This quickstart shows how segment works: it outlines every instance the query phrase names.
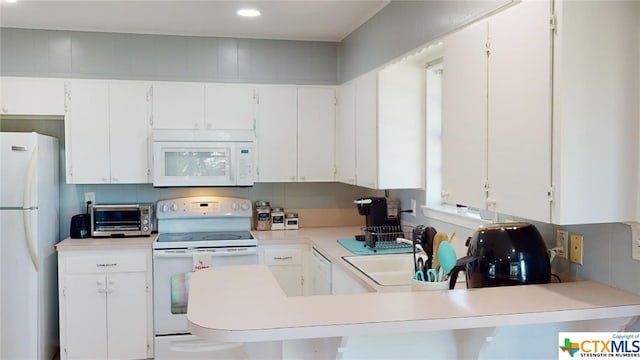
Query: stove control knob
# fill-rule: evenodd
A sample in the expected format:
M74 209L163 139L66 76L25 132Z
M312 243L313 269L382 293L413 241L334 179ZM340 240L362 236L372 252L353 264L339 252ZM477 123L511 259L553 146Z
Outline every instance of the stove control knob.
M233 211L234 210L235 211L239 209L239 207L238 203L234 203L236 202L232 203L231 207Z
M143 228L143 232L144 230L145 232L149 230L148 226L144 226Z
M172 203L171 206L171 210L173 211L177 211L178 209L178 205L176 203Z
M163 204L161 208L162 213L163 212L167 212L169 210L169 206L167 204Z
M242 210L246 211L250 209L250 207L249 203L245 202L243 202L241 206Z
M143 225L147 225L148 224L148 220L146 219L142 221Z

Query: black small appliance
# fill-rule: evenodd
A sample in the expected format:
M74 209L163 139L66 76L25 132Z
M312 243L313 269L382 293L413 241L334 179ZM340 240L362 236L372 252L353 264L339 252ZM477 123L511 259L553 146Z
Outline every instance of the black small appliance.
M369 197L367 198L361 198L354 201L357 206L360 215L365 216L367 227L376 226L386 226L390 225L395 226L400 224L398 214L399 202L396 200L388 199L385 197Z
M550 261L546 246L540 234L534 225L522 222L514 223L497 223L479 227L472 237L468 241L468 256L459 260L457 265L452 274L452 278L457 277L457 270L466 269L467 284L470 288L549 283L551 276ZM452 284L456 282L453 278Z
M87 205L86 213L72 216L70 226L70 238L89 238L91 235L91 222L88 208L91 203L90 200Z

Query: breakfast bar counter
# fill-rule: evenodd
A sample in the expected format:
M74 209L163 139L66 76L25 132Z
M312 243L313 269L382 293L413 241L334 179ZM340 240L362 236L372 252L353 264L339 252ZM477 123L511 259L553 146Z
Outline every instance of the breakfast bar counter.
M416 291L292 297L286 296L266 265L216 267L197 272L192 276L189 298L188 318L190 331L202 338L226 342L259 342L311 338L344 337L413 333L449 330L454 333L455 343L465 345L465 352L481 351L487 339L495 335L497 328L542 324L579 324L575 326L554 326L561 331L621 331L640 314L640 296L592 281L441 291Z

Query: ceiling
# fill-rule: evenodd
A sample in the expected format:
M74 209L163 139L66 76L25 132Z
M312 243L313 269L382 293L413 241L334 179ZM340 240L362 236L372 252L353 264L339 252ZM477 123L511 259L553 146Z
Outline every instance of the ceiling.
M3 0L0 10L0 27L41 29L179 35L322 41L340 41L387 5L390 1L349 0L333 1L326 0L254 1L169 1L165 0L155 1L116 0L98 1L85 0L67 1L47 0L43 1L19 0L15 3L8 3ZM235 14L240 7L254 7L262 12L262 16L255 18L241 18Z

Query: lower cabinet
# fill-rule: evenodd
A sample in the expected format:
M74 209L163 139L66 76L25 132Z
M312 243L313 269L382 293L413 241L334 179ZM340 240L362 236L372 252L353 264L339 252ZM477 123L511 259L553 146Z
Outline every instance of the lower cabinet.
M112 250L62 251L58 253L60 329L60 359L144 359L153 357L153 348L151 251L142 249Z
M307 294L307 286L305 281L307 269L307 257L308 249L307 245L261 245L259 253L259 262L268 266L271 271L285 293L289 296L301 296Z

